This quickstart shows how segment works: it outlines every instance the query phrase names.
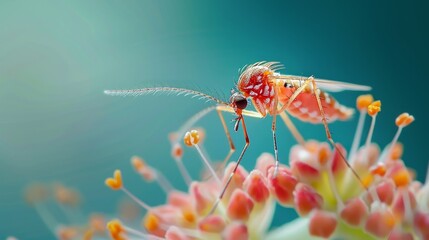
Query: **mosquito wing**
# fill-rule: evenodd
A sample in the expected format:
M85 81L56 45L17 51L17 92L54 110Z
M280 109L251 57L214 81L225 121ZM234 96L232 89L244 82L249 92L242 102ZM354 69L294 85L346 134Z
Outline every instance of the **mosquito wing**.
M316 83L318 87L329 92L338 92L347 90L352 91L370 91L372 87L368 86L355 84L344 82L336 81L332 80L320 79L315 78ZM282 75L278 77L281 79L286 79L303 83L308 79L308 77L291 75Z

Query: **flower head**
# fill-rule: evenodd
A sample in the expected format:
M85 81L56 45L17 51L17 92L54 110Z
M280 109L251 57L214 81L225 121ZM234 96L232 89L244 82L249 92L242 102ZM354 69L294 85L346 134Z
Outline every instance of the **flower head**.
M198 239L310 239L314 237L341 239L425 239L429 238L429 181L423 184L416 181L414 172L407 168L402 158L403 146L398 141L402 130L414 121L414 117L406 113L402 114L394 121L398 129L391 142L381 153L378 146L372 142L377 116L381 111L381 101L375 101L371 95L365 95L358 98L356 104L361 115L350 152L338 143L332 148L329 142L308 140L291 148L288 164L281 164L276 170L274 158L270 153L263 153L258 157L254 168L248 171L234 162L227 164L216 164L210 161L203 146L203 135L200 130L193 130L184 134L183 143L190 148L194 148L200 156L206 169L203 180L192 180L182 162L184 148L180 143L178 134L171 135L172 149L171 153L188 186L186 191L177 190L161 172L136 155L130 160L134 169L145 181L158 184L167 195L166 202L155 206L150 205L136 196L127 188L126 177L118 170L104 182L112 189L121 191L137 204L129 207L127 213L116 217L107 223L107 231L104 236L109 236L113 239L141 238L146 239L175 239L179 240ZM276 204L297 210L299 218L276 229L269 231ZM45 198L42 188L32 190L27 198L31 202L38 202ZM371 118L371 123L364 145L360 146L365 118L368 114ZM76 228L63 229L61 236L77 236ZM100 231L100 221L93 221L91 232ZM60 197L58 200L62 205L77 201L69 201ZM139 216L136 205L144 211L144 216ZM140 219L141 223L136 225L134 219ZM68 198L70 194L59 194Z

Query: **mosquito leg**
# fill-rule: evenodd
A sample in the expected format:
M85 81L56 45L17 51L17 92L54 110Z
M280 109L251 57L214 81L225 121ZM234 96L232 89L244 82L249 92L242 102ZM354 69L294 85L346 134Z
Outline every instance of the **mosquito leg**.
M245 140L245 144L239 156L235 166L229 176L225 184L208 215L208 216L213 214L223 197L233 177L236 172L239 165L250 143L245 123L244 119L242 115L240 115L238 120L242 122L242 127Z
M277 139L276 136L276 114L273 115L272 124L272 134L273 140L274 152L275 160L274 177L276 177L277 176L279 164L278 155Z
M278 112L277 113L278 103L278 90L276 86L274 89L275 92L274 97L272 101L274 101L272 105L273 107L273 109L271 109L271 115L273 116L272 121L272 132L273 144L275 160L274 177L276 177L278 172L279 163L278 154L277 140L276 133L276 119Z
M333 139L330 131L328 125L325 113L321 103L320 96L320 91L317 87L316 82L313 77L308 78L312 83L313 89L317 102L319 110L321 114L322 119L322 123L324 126L327 138L330 143L335 149L351 171L352 171L355 176L366 190L368 190L363 183L362 180L347 160L341 151L335 143Z
M222 113L220 109L217 109L217 112L219 116L221 122L226 136L229 144L230 149L227 155L224 159L221 166L224 167L229 160L231 156L235 151L236 149L232 139L229 131Z

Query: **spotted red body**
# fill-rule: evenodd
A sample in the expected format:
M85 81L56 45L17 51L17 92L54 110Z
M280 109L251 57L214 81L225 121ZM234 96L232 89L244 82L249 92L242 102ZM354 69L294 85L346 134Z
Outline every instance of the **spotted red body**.
M250 98L257 111L264 116L276 114L276 96L278 102L282 105L286 105L293 94L300 86L301 82L288 82L284 80L280 80L275 77L278 75L274 70L276 66L264 65L256 65L246 68L240 76L239 81L237 85L238 89L246 98ZM322 118L313 89L310 83L293 101L287 110L293 116L303 121L314 123L322 123ZM328 123L338 119L345 120L349 118L353 113L353 109L348 108L340 104L331 96L327 92L320 91L320 98Z

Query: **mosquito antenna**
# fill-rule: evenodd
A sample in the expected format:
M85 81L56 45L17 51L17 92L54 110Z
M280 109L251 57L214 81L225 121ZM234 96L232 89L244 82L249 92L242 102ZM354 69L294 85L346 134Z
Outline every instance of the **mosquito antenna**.
M201 99L205 99L216 102L216 103L224 105L228 105L229 104L219 99L207 94L197 91L183 88L167 87L154 87L152 88L131 89L129 90L105 90L104 93L108 95L115 96L137 96L149 94L166 93L175 93L178 95L183 95L187 96L198 97Z

